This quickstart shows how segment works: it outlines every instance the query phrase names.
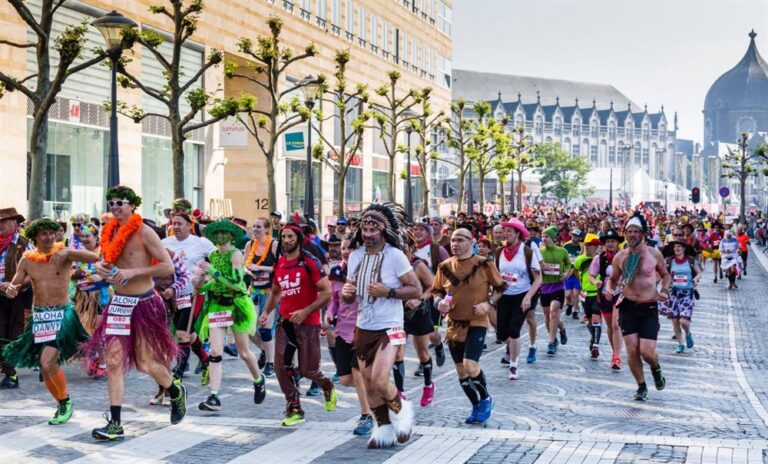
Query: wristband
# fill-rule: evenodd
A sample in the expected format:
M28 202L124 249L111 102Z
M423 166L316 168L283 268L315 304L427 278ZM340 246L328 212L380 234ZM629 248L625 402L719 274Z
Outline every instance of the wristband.
M396 289L394 288L390 288L388 293L388 297L389 299L393 299L396 298Z
M668 295L669 295L669 289L665 288L661 288L663 289L660 289L659 293L664 293Z

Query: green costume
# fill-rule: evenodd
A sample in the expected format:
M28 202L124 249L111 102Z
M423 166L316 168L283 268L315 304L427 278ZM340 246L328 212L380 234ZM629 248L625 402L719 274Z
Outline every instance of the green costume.
M598 290L596 286L590 282L589 275L589 269L592 262L595 257L591 257L586 254L582 254L575 259L574 268L580 278L581 289L585 292L586 296L597 296Z
M216 319L231 317L232 321L230 328L235 333L247 333L251 335L255 334L257 321L257 315L255 307L247 292L247 288L244 279L243 269L235 269L232 265L232 255L236 250L232 248L226 252L214 251L209 257L211 266L208 273L214 278L202 287L206 294L206 300L202 315L198 320L196 330L202 340L208 338L211 316L215 315Z

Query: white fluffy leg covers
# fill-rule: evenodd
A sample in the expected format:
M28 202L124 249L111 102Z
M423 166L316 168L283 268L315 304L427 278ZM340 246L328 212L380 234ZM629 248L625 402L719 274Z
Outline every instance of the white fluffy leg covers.
M395 444L396 438L395 430L392 424L387 424L380 426L376 424L372 432L367 445L369 449L373 449L390 448Z
M401 400L401 410L397 414L390 410L389 415L396 434L397 440L400 443L406 443L411 437L414 414L411 401Z

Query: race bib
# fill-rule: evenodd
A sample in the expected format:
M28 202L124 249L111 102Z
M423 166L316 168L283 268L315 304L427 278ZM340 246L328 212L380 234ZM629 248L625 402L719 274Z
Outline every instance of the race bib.
M673 286L680 287L687 286L688 284L688 276L683 274L677 274L673 275Z
M225 328L229 327L233 325L233 320L231 311L220 311L216 312L209 313L209 327Z
M35 344L43 343L55 340L58 332L61 327L61 324L64 317L64 310L55 310L51 311L33 312L33 335Z
M0 281L4 280L5 276L5 265L4 263L0 263Z
M121 336L130 335L131 325L131 316L133 310L139 301L139 297L132 297L116 295L112 299L107 309L107 318L105 328L105 334L110 335L117 335Z
M570 259L571 264L574 264L577 257L572 255L571 254Z
M181 310L191 308L192 304L192 296L190 295L185 295L187 296L183 296L176 299L176 305L178 310Z
M396 326L391 329L387 330L387 334L390 342L393 346L401 345L405 345L406 341L406 334L402 326Z
M718 248L720 243L720 240L714 240L712 243L713 248Z
M502 277L505 282L513 284L518 282L518 276L516 273L506 272L502 274Z
M586 300L586 296L587 296L585 291L583 290L582 289L579 293L579 298L581 302L584 302Z
M542 266L543 266L542 270L544 275L555 276L559 276L560 274L560 268L559 264L555 264L543 263Z

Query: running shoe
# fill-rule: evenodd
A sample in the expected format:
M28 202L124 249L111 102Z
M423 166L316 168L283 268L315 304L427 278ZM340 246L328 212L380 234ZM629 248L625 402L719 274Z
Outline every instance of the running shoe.
M275 377L275 373L274 364L272 363L266 363L264 368L263 371L263 375L268 378L272 378Z
M445 363L446 361L446 357L444 347L442 343L442 341L439 345L435 346L436 362L436 363L438 367L442 367Z
M425 407L432 403L434 396L436 388L435 383L433 382L428 386L424 386L420 403L422 407Z
M694 347L694 341L692 335L690 333L686 335L686 347L690 349Z
M565 328L559 329L560 341L562 345L566 345L568 340L567 334Z
M718 282L718 278L716 274L714 278L714 283L717 283Z
M556 344L554 343L550 343L548 344L547 353L548 355L552 356L556 354L556 349L557 351Z
M473 424L477 423L477 414L479 406L479 404L472 406L472 410L470 415L465 419L465 423L468 424Z
M372 415L363 415L359 420L357 425L353 431L353 434L359 436L366 436L370 434L374 426L374 421Z
M646 385L642 384L643 385L639 385L637 390L635 394L634 395L634 399L638 401L646 401L647 399L648 393L648 389Z
M98 366L98 360L99 359L95 358L89 361L87 370L86 374L88 377L92 377L95 375L96 369Z
M209 385L210 381L210 374L209 367L210 366L206 365L201 372L201 376L200 383L201 386L205 386Z
M575 320L579 320L578 311L574 311L572 315L572 319Z
M507 354L505 353L501 359L500 361L501 365L505 366L509 366L510 362L509 358L509 354Z
M63 424L69 421L73 414L73 405L71 399L67 398L66 400L59 402L57 410L53 418L49 419L48 423L51 425L56 425Z
M186 411L187 389L178 379L174 381L181 392L179 394L176 398L170 398L171 414L171 424L178 424L186 416Z
M158 392L151 400L150 398L149 405L152 406L163 406L164 404L164 400L169 402L169 397L164 394L164 392Z
M569 304L567 307L566 305L565 315L567 316L571 316L572 312L572 308Z
M216 395L212 394L203 402L199 403L199 409L205 411L217 412L221 410L221 403L219 399Z
M331 378L332 382L335 384L340 382L340 376L336 372Z
M300 409L296 408L292 408L288 411L287 411L282 422L282 426L289 426L300 425L305 423L304 416L304 412Z
M106 366L98 366L95 373L93 377L93 380L105 380L107 377L107 371Z
M194 371L194 374L197 375L201 374L203 370L203 366L202 361L198 360L198 362Z
M328 392L323 392L325 401L325 410L328 412L332 412L336 408L337 404L337 396L335 388L331 388Z
M596 359L599 357L600 351L599 353L599 348L597 344L592 344L590 350L590 352L592 359Z
M651 368L652 375L653 375L655 387L658 390L663 390L666 385L666 380L663 374L660 364L655 367L656 368Z
M680 344L676 346L675 352L678 354L684 353L685 345Z
M111 441L124 439L124 430L122 425L110 419L108 413L104 413L104 417L108 422L106 426L99 428L92 429L92 438L99 440L106 440Z
M536 357L536 349L535 347L531 347L530 346L529 351L527 358L527 362L528 364L532 364L536 362L537 358Z
M398 391L398 397L402 400L400 401L405 401L407 400L406 396L403 391Z
M17 375L10 376L6 375L0 383L0 389L14 389L19 388L19 383Z
M266 377L262 374L259 382L254 382L254 404L261 404L264 400L266 396Z
M580 321L581 324L587 324L588 320L589 319L585 316L583 316Z
M622 362L620 357L618 356L613 356L611 362L611 368L615 371L620 371Z
M319 396L323 393L322 392L321 388L318 386L313 384L306 392L306 396Z
M235 343L229 343L231 344L226 344L223 348L224 353L225 353L233 357L237 357L238 356L238 352L237 347Z
M416 377L422 377L423 375L423 366L420 362L419 364L413 375Z
M266 355L265 351L261 351L261 353L259 357L258 362L259 369L263 370L266 364Z
M493 397L489 397L485 399L480 401L477 412L475 418L477 423L485 423L491 418L494 405Z
M511 380L518 380L519 376L517 372L517 368L518 367L510 366L508 370L508 379Z

